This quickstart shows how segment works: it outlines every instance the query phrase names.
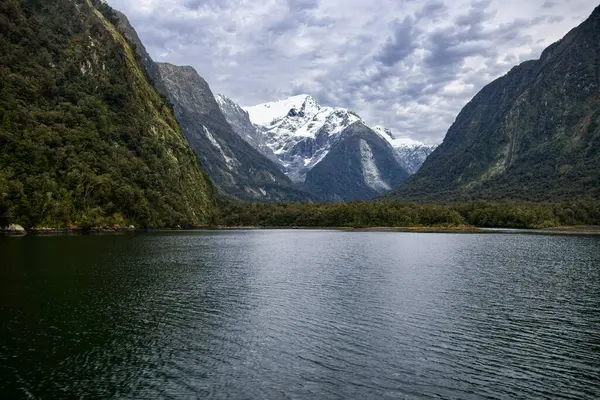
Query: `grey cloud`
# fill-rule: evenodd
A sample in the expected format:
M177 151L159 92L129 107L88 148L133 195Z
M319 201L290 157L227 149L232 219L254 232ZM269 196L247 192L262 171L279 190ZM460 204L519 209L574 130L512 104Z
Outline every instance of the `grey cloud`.
M454 70L461 66L464 59L470 56L477 55L489 56L491 49L491 44L486 42L461 40L450 32L439 32L428 37L428 44L427 48L428 54L424 59L426 67L436 70L445 69Z
M183 2L183 6L189 9L197 10L205 6L213 8L220 8L224 9L228 6L228 2L224 1L216 0L186 0Z
M466 13L456 17L453 26L430 33L427 39L426 49L427 55L424 60L425 66L436 73L450 77L458 71L467 57L475 55L489 56L493 48L488 36L484 34L483 23L494 17L494 12L487 11L490 2L475 2Z
M485 10L490 2L481 2L474 5L466 14L460 15L455 19L455 23L452 27L437 31L429 35L426 48L428 54L424 60L427 67L438 72L445 70L449 73L459 70L466 58L473 56L492 57L496 56L498 51L497 47L499 43L508 42L518 45L531 43L532 37L523 33L524 29L537 25L545 21L547 17L537 17L530 20L524 19L517 19L509 23L502 24L492 29L485 29L483 25L494 17L495 12Z
M416 13L416 19L419 20L425 18L431 19L435 19L442 16L447 14L448 8L442 1L432 1L434 2L427 3L421 10Z
M455 24L459 26L468 26L472 29L478 29L482 23L493 18L496 12L492 11L488 11L486 7L491 3L487 2L486 3L480 2L482 3L474 3L467 13L459 16L454 20Z
M269 32L279 35L286 33L291 33L297 30L301 27L326 27L331 25L335 21L331 18L323 17L315 15L314 11L318 6L318 0L287 0L285 11L279 13L264 21L264 29Z
M391 66L403 60L411 54L417 47L415 42L418 31L415 25L414 20L411 16L406 16L402 22L394 21L393 26L393 34L387 41L375 59L386 66Z
M296 11L313 9L318 7L318 1L316 0L287 0L290 9Z
M564 19L564 17L560 16L556 15L558 16L552 16L548 17L547 21L550 23L555 23L562 22Z

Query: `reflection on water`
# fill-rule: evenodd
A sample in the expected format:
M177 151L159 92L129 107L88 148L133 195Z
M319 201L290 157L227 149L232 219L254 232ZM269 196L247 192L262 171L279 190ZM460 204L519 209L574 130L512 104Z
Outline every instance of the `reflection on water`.
M404 233L316 231L238 231L234 232L188 232L154 235L0 238L0 392L11 397L72 397L179 398L191 396L221 398L495 398L600 398L600 238L515 235L424 234Z

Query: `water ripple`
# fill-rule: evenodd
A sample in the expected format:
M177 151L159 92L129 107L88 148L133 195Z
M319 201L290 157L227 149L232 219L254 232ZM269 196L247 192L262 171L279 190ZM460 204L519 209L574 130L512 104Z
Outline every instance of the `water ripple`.
M0 242L5 261L0 269L0 392L10 397L224 398L305 398L506 399L521 398L600 399L600 238L520 235L431 235L405 233L298 231L243 231L143 235L116 237L30 238Z

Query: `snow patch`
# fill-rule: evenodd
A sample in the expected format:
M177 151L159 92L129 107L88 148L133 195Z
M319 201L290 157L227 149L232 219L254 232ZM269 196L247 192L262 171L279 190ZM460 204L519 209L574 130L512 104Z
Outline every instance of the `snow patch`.
M220 153L224 159L229 169L231 170L234 168L235 164L235 160L232 158L227 156L220 145L209 130L204 126L203 127L204 132L208 139L211 143Z
M283 100L261 104L249 107L243 107L243 109L249 113L250 120L253 124L265 126L270 124L276 119L284 117L288 114L291 109L301 110L306 103L305 112L315 114L320 108L315 99L308 95L297 95Z
M389 143L395 148L400 147L413 147L426 146L424 143L407 137L397 137L388 129L379 125L372 128L372 130L384 139Z
M203 129L205 133L205 134L213 146L222 152L222 149L220 145L216 140L210 131L204 126L203 125Z
M360 139L360 149L361 163L364 181L367 186L379 193L391 190L390 185L382 179L380 172L376 164L371 146L364 139Z

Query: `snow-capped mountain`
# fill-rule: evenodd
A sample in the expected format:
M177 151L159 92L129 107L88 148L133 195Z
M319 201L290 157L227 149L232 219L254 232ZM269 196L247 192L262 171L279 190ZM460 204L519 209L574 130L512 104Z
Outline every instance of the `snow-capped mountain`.
M388 141L396 151L397 158L400 163L411 175L416 173L421 167L426 159L437 147L437 145L427 145L422 142L406 137L395 137L390 130L378 125L372 128L376 132Z
M277 157L284 168L287 175L295 182L305 182L306 173L322 160L336 143L342 138L342 133L347 127L356 122L362 121L360 117L347 109L320 106L313 97L306 95L298 95L279 101L244 108L248 113L251 122L261 130L267 139L267 144Z
M218 99L222 112L234 130L254 147L272 159L276 158L284 171L294 182L306 184L310 189L326 199L337 200L348 200L374 197L392 188L418 169L428 153L429 147L420 142L405 138L395 138L391 132L381 127L370 128L361 117L348 109L322 106L310 95L298 95L283 100L242 108L221 94Z
M219 104L224 115L236 132L264 154L275 156L285 172L294 182L306 184L309 189L320 197L329 200L348 200L373 198L404 181L408 174L396 159L395 152L388 140L368 127L358 115L344 108L323 107L310 95L298 95L279 101L241 109L224 96L220 96ZM257 132L262 138L257 138ZM265 143L268 151L263 147Z
M299 95L282 100L245 108L249 115L250 121L267 135L267 145L279 159L288 175L292 180L300 182L304 180L306 172L323 159L331 148L331 142L339 138L339 134L352 123L360 121L366 125L360 116L349 110L343 108L321 107L314 98L308 95ZM398 162L411 174L416 173L427 157L437 146L431 146L407 137L397 137L389 130L381 126L370 127L376 133L386 140L395 149Z

